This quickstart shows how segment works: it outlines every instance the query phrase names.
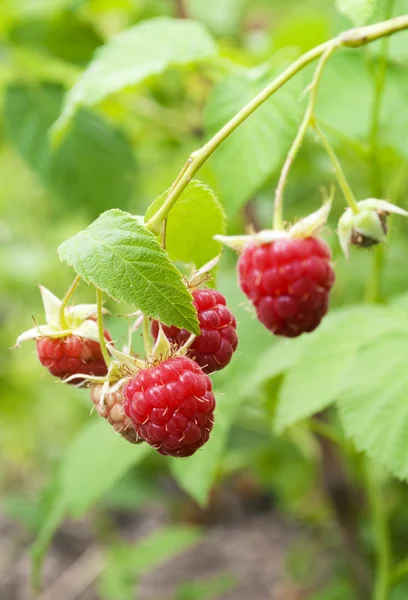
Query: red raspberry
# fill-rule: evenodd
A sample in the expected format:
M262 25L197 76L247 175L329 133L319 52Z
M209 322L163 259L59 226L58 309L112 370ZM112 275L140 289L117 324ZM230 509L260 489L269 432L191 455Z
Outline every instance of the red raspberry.
M124 402L124 398L122 388L113 393L106 394L104 398L104 404L102 407L100 403L102 388L102 386L93 386L91 389L91 400L95 406L99 415L107 420L118 433L128 441L135 444L141 442L129 418L125 415L123 406Z
M228 365L237 346L238 342L236 331L236 319L226 305L226 300L222 294L216 290L208 289L195 289L192 293L194 303L200 323L201 333L189 348L187 355L198 363L204 372L208 374L222 369ZM190 335L187 330L174 327L162 326L164 332L170 341L180 347L186 342ZM158 321L152 321L152 335L156 340L159 330Z
M42 365L48 368L49 372L53 375L64 380L75 373L96 376L105 376L107 373L107 368L101 352L100 344L92 340L71 335L60 338L41 337L37 339L37 351L39 359ZM109 333L105 330L105 336L106 340L111 341ZM70 381L71 384L79 383L80 379Z
M187 357L174 357L166 360L157 366L142 370L125 384L123 394L125 398L124 411L131 420L138 435L162 454L178 457L189 457L208 441L213 425L213 413L215 406L215 399L212 393L212 385L210 379L195 362Z
M334 283L335 277L330 261L331 251L328 245L321 239L314 237L300 239L284 239L261 245L251 244L245 248L238 262L238 271L241 288L256 307L258 319L275 334L287 337L295 337L305 332L311 332L317 327L328 310L329 292Z

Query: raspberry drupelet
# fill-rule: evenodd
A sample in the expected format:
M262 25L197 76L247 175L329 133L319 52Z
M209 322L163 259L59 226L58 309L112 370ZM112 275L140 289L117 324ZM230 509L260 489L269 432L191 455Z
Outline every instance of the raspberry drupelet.
M131 421L138 435L156 449L159 453L176 457L187 457L193 454L208 441L213 425L215 402L210 379L193 360L184 356L170 358L155 366L140 371L125 384L123 392L125 398L124 411Z
M124 401L123 390L121 389L114 392L110 392L105 395L103 405L101 405L101 395L103 386L99 385L91 387L91 401L94 404L99 415L107 420L117 432L129 442L135 444L141 442L129 418L124 414Z
M201 333L189 348L187 355L198 363L204 372L208 374L224 368L229 364L238 344L238 339L236 331L236 319L232 313L226 305L226 299L219 291L206 288L199 288L192 291L193 299L200 325ZM170 342L180 347L188 340L190 334L187 330L178 328L174 326L170 327L162 325L163 330ZM156 340L159 332L158 321L152 321L152 335Z
M335 276L331 263L331 249L322 239L314 237L299 239L282 239L259 245L252 243L246 246L238 262L239 286L255 306L258 318L266 327L276 335L288 337L296 337L306 332L311 332L317 327L328 310L329 294L335 280Z

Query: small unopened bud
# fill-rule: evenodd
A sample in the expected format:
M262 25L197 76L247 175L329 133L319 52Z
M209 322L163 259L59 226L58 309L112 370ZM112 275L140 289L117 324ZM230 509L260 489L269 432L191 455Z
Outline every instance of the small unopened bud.
M351 244L362 248L367 248L385 241L388 230L387 219L390 213L395 213L404 216L408 216L408 212L384 200L368 199L357 203L359 209L357 213L353 212L351 208L347 209L339 220L338 231L341 246L346 256L349 254L349 247Z

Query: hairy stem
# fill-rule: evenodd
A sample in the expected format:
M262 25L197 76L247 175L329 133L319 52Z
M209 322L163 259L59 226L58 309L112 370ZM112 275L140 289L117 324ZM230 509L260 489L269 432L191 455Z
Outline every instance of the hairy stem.
M100 289L96 287L97 305L97 323L98 327L99 339L102 355L108 368L110 364L110 357L107 349L105 335L104 336L103 315L103 310L102 293Z
M330 143L327 137L318 124L316 119L313 124L314 129L321 143L325 149L331 161L339 184L348 205L354 213L358 213L358 206L356 200L338 159L333 148Z
M342 537L350 572L358 597L362 600L368 600L370 587L370 576L358 531L358 516L359 510L358 491L350 481L345 469L336 443L330 439L319 429L319 424L328 427L327 412L323 411L313 417L315 433L321 450L321 464L322 480L325 493L332 507L333 513Z
M386 79L388 51L389 45L389 38L386 37L381 40L381 51L375 78L375 90L371 114L370 137L371 180L372 194L376 197L381 197L382 193L382 179L380 162L378 158L378 144L381 109ZM385 13L385 18L389 18L393 12L394 0L388 0Z
M319 45L305 53L269 84L242 109L198 151L192 153L181 173L176 179L177 183L173 185L166 200L162 206L148 222L147 227L155 233L159 233L161 224L194 175L224 140L258 108L290 79L310 63L320 57L335 43L342 47L357 48L376 40L408 28L408 14L373 25L351 29L328 41Z
M81 278L80 275L77 275L74 280L63 299L59 309L59 317L60 327L63 329L69 329L69 325L66 318L65 311L66 308L80 281Z
M372 600L387 600L389 591L390 579L390 571L391 553L387 519L383 501L382 491L372 465L368 463L367 468L367 482L366 487L372 515L372 523L376 548L376 558L377 564L375 580L373 586Z
M310 95L309 100L304 117L284 163L279 179L275 195L273 222L273 229L279 230L283 230L283 197L284 189L290 168L300 148L309 127L314 117L314 112L316 103L318 86L325 66L330 56L339 45L338 40L334 40L333 44L326 49L321 58L315 71L310 87Z

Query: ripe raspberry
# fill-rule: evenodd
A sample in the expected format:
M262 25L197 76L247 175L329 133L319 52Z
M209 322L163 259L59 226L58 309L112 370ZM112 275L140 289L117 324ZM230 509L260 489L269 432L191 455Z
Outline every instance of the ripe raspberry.
M261 245L250 244L244 250L238 262L238 271L241 288L256 307L258 319L275 334L287 337L295 337L305 332L311 332L317 327L328 310L329 292L334 283L335 275L330 263L331 253L329 246L321 239L314 237L300 239L284 239Z
M103 407L100 403L102 388L102 386L93 386L91 389L91 400L95 406L99 415L107 420L118 433L128 441L135 444L141 442L129 418L125 415L123 406L124 402L124 398L122 388L113 393L109 393L105 395Z
M192 293L194 303L200 323L201 335L196 338L186 354L198 363L204 372L208 374L222 369L228 365L237 346L238 342L236 331L236 319L226 305L226 300L222 294L216 290L208 289L196 289ZM186 342L190 335L187 330L174 327L162 326L164 332L170 341L180 347ZM156 340L159 330L158 321L152 321L152 335Z
M41 337L37 339L37 351L39 359L42 365L48 368L49 372L53 375L64 380L75 373L96 376L103 376L107 374L107 368L101 352L100 344L92 340L71 335L60 338ZM105 339L111 341L109 333L105 330ZM73 384L79 383L80 379L69 382Z
M123 394L125 398L124 411L131 420L138 435L162 454L178 457L189 457L208 441L213 425L213 413L215 406L215 399L212 393L212 385L210 379L195 362L187 357L174 357L166 360L157 366L142 370L125 384Z

